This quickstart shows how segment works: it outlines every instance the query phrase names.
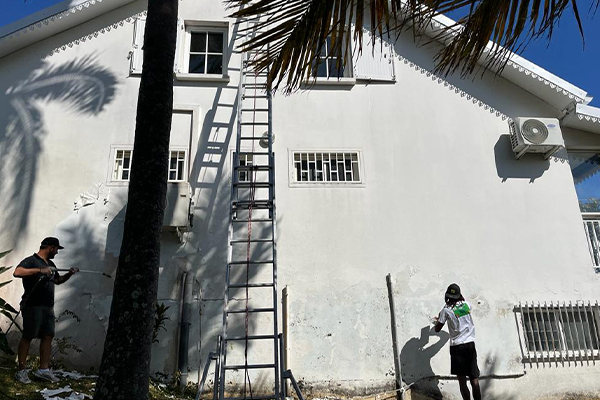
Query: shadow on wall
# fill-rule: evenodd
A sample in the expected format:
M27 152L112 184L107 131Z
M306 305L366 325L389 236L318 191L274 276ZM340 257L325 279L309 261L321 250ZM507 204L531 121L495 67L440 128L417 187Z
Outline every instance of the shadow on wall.
M0 179L3 194L0 200L0 224L3 228L2 239L5 244L11 247L19 240L27 225L40 154L43 150L43 142L48 134L43 119L43 103L58 102L64 107L65 112L72 112L87 115L98 115L114 97L116 82L115 76L105 68L101 67L96 59L91 57L86 57L56 66L42 60L39 65L23 73L23 77L13 76L12 82L5 81L8 87L0 88L0 93L4 94L0 100L0 154L3 160L0 166Z
M502 376L499 375L497 358L495 354L489 354L485 358L485 366L486 372L480 379L480 383L482 398L488 400L514 400L521 396L504 392L500 394L499 390L495 386L495 379L491 377ZM479 363L481 366L481 357L479 357ZM525 395L524 397L529 397Z
M442 394L439 387L439 379L436 378L431 366L431 360L441 349L449 339L449 335L446 331L435 332L429 324L421 329L420 338L414 337L406 342L401 351L400 356L402 380L408 385L413 384L412 389L428 396L433 399L442 399ZM436 337L437 341L426 348L431 336Z
M529 179L529 183L534 183L535 180L543 175L545 171L549 169L550 161L544 160L542 154L526 154L517 160L513 151L509 135L505 134L500 136L494 148L495 162L498 175L504 182L509 179Z

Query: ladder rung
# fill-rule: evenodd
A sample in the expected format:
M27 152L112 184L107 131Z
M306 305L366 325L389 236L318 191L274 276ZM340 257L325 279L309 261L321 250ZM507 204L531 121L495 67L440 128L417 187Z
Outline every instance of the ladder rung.
M273 262L273 260L265 260L253 261L249 261L245 260L247 261L233 261L228 264L231 265L235 265L254 264L272 264Z
M270 97L267 95L245 95L244 93L243 98L246 99L266 99Z
M233 310L228 310L227 313L247 313L245 312L252 313L256 313L273 312L275 311L274 308L254 308L252 309L244 310L246 309Z
M227 370L231 370L235 369L236 370L257 369L264 369L275 368L275 364L251 364L249 365L227 365L223 367Z
M235 210L249 210L250 208L258 210L263 209L272 209L273 205L271 201L267 200L255 200L253 201L247 201L233 202L231 207Z
M253 122L247 121L243 121L245 122L240 122L240 125L245 126L255 126L253 125L259 126L257 125L264 126L269 125L269 122L261 122L251 121ZM262 139L262 137L259 137L259 139ZM242 139L244 139L243 137Z
M223 340L228 341L234 341L247 340L245 339L252 340L260 340L273 339L277 338L273 335L249 335L247 336L239 336L227 337Z
M266 222L273 222L273 220L271 219L251 219L253 220L245 219L233 219L232 222L237 223L257 222L261 222L259 223Z
M243 188L251 188L253 187L258 188L267 188L274 185L272 184L274 183L266 182L243 182L239 183L233 183L234 187Z
M275 285L272 283L251 283L247 284L231 284L227 287L230 288L257 288L272 287Z
M243 397L225 397L222 399L227 400L267 400L271 399L276 400L278 396L274 395L270 395L272 396L263 396Z
M233 167L238 171L268 171L273 168L272 167L268 165L243 165L245 166L241 166Z
M258 156L265 155L267 156L271 154L268 152L239 152L239 155L254 155Z
M246 243L250 242L251 243L266 243L273 242L273 240L271 239L253 239L249 240L245 239L235 239L230 241L231 244Z

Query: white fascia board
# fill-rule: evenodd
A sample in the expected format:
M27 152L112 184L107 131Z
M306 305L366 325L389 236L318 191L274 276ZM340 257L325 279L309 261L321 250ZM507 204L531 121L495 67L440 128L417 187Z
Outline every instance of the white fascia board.
M574 110L569 113L562 121L562 125L569 127L592 133L600 134L600 108L583 104L577 104Z
M537 65L510 51L505 57L506 65L500 73L501 76L545 101L560 111L567 109L574 103L586 103L590 101L586 91L566 81ZM427 35L443 44L448 43L462 28L452 19L444 15L440 14L433 17L430 26L424 31ZM479 61L480 65L484 66L490 53L494 48L495 44L491 40L487 45L486 50ZM451 27L451 31L445 35L440 35L447 27Z
M124 5L136 0L66 0L10 24L0 29L0 58L27 46L71 28Z

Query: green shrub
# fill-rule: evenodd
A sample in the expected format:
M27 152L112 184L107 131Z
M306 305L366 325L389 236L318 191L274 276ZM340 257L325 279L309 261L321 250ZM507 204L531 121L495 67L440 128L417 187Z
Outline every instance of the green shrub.
M6 317L11 321L11 327L13 323L20 331L22 329L16 322L16 317L18 316L19 312L2 298L0 296L0 313ZM7 338L7 332L4 332L0 327L0 351L1 351L9 355L14 355L14 352L10 349ZM0 269L0 274L1 274L11 269L12 267L1 266ZM6 256L12 250L7 250L9 251L0 252L0 259ZM13 281L11 280L3 282L0 282L0 288L8 284Z

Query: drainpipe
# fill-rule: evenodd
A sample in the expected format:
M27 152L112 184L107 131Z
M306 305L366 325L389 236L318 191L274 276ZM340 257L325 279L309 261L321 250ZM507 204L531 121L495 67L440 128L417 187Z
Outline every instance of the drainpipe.
M180 321L179 349L178 354L178 370L180 373L180 382L179 387L181 391L187 386L188 374L188 358L189 340L190 318L190 312L193 299L193 279L189 275L190 266L188 262L185 269L187 270L182 275L182 303Z

